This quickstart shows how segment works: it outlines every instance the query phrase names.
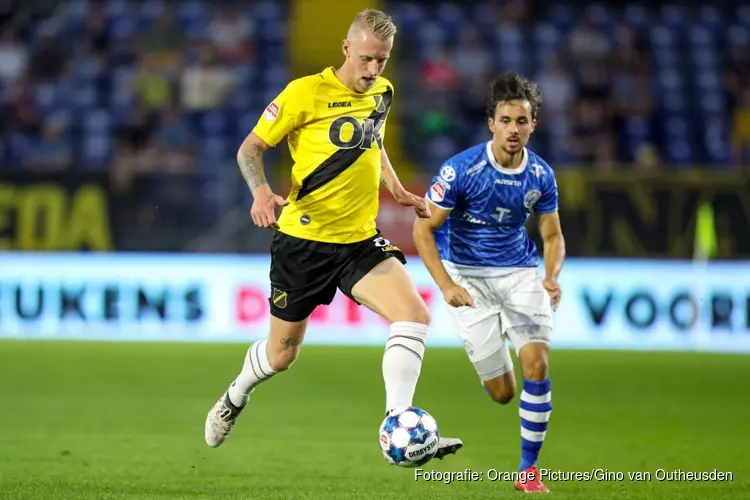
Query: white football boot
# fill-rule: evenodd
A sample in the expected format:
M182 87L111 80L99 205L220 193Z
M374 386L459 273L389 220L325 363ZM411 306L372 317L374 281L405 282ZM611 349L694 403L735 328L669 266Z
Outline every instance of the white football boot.
M436 453L435 458L442 460L445 456L456 453L463 445L462 441L457 438L450 438L440 436L438 444L438 449Z
M205 428L205 440L208 446L214 448L220 446L228 437L237 419L244 407L239 408L232 403L229 398L226 391L209 412L206 419Z

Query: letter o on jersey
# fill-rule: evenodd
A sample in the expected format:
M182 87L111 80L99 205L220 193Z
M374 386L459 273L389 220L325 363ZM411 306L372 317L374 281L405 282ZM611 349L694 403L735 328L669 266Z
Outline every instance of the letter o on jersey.
M350 116L342 116L333 121L329 128L329 140L337 147L341 149L351 149L359 146L362 142L364 134L363 128L357 120ZM351 137L349 140L345 141L341 139L341 134L343 127L348 124L352 126L353 132Z

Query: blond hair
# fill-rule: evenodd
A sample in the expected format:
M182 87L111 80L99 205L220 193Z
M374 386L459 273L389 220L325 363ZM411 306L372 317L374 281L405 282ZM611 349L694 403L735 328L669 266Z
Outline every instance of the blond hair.
M379 39L386 40L396 35L397 29L391 17L387 14L381 11L373 9L368 9L360 12L356 15L352 23L348 32L347 38L351 38L355 30L360 29L365 29L375 35Z

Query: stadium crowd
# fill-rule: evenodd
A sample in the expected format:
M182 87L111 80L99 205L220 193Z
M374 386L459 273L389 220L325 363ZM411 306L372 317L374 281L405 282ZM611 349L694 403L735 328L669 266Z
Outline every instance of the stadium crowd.
M726 9L705 3L688 8L627 5L620 10L589 4L582 15L572 5L515 0L475 3L469 8L457 3L390 2L387 6L400 28L395 67L406 151L417 164L430 171L448 155L487 137L483 103L489 78L502 71L513 70L538 79L546 103L532 147L557 166L591 164L604 169L623 164L726 167L750 162L750 6ZM68 169L109 170L127 176L139 172L196 172L211 177L217 162L229 161L266 104L292 77L285 61L286 12L283 3L269 1L228 4L193 0L182 2L108 0L104 2L74 0L67 2L36 2L1 14L5 27L0 38L0 103L3 115L0 136L3 169L30 169L47 172Z
M693 3L683 8L672 5L634 3L617 8L591 4L513 0L485 3L466 9L450 3L427 8L410 2L393 8L407 40L401 40L401 49L408 52L402 62L399 81L416 83L409 89L408 130L416 131L409 140L412 155L433 165L463 146L486 139L484 96L490 77L510 69L537 79L546 102L531 146L559 168L565 165L590 165L605 169L625 165L688 168L698 165L722 168L748 163L750 138L750 6Z

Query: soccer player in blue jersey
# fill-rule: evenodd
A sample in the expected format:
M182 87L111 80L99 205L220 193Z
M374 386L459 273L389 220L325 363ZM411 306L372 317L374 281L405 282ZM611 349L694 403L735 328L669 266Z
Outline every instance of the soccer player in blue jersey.
M542 99L536 84L512 72L492 80L487 103L488 124L492 139L455 155L442 165L426 196L432 205L430 218L416 220L414 230L416 247L432 277L440 288L456 322L459 335L487 393L499 404L509 404L516 392L516 380L507 342L512 343L521 364L523 379L520 401L521 437L521 458L516 489L528 492L548 492L540 479L536 463L544 440L551 411L551 383L548 362L550 340L553 327L551 310L556 310L561 297L561 289L557 281L565 255L565 246L558 213L558 193L554 172L544 160L525 147L536 126ZM524 226L532 211L537 215L544 248L544 277L538 272L539 255Z

